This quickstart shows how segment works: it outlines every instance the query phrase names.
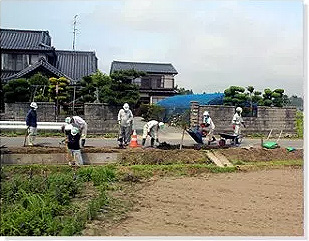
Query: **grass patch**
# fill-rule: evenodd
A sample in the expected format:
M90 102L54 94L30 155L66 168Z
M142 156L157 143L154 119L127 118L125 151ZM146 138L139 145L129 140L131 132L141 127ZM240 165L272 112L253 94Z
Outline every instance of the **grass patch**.
M205 172L217 173L226 172L233 172L237 170L236 167L218 167L212 164L172 164L170 165L135 165L123 167L119 168L119 176L124 175L127 173L132 173L135 177L142 178L149 178L156 175L163 176L177 176L194 175Z
M57 167L51 166L34 165L32 166L4 166L1 170L1 220L0 235L5 236L32 236L61 235L68 236L80 234L87 221L95 218L98 212L108 205L109 199L106 193L109 188L116 179L116 171L115 167L109 166L104 166L96 168L89 167L81 168L75 172L71 168L64 166ZM81 208L72 201L85 190L85 186L87 182L92 182L96 189L98 194L83 204L86 208Z
M302 160L277 160L275 161L269 161L251 162L246 162L245 165L252 166L260 167L263 166L303 166L304 161Z

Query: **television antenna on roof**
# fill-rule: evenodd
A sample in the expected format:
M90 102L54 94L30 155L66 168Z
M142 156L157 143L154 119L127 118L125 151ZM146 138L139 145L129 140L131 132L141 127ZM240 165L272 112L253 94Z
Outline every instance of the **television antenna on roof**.
M77 16L77 13L74 17L73 26L73 42L72 47L74 51L75 49L76 35L76 34L78 30L76 27L77 21L78 14Z

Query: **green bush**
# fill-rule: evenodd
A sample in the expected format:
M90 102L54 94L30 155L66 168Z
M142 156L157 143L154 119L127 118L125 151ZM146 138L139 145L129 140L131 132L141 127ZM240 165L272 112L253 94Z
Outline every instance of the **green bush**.
M164 116L164 111L166 110L162 107L158 105L152 104L141 104L140 108L140 112L141 116L145 121L149 121L153 119L158 120L162 120Z
M304 129L303 122L304 117L303 112L299 111L297 111L296 114L296 127L297 135L299 138L303 138L303 133Z

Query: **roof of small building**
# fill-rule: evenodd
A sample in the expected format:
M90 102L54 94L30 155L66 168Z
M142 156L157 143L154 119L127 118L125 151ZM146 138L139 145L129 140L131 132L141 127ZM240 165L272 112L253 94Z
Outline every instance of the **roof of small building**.
M51 46L51 38L48 31L40 30L28 30L6 29L0 29L0 45L1 49L24 50L51 50L55 49Z
M90 75L96 72L97 70L97 58L95 54L95 52L87 51L76 51L60 50L56 50L55 52L57 56L57 62L55 67L62 72L68 76L70 76L72 80L78 81L82 79L82 77Z
M151 73L170 74L178 74L177 70L174 67L171 63L152 63L134 62L114 61L113 61L111 65L111 68L110 73L115 72L113 71L128 70L133 69L137 71L141 71L145 72L149 74Z

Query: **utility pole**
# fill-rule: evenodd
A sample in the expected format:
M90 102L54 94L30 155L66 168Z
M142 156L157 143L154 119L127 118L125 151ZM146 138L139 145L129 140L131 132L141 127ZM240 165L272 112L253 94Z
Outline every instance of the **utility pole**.
M76 37L76 33L78 29L76 27L77 19L78 15L76 15L74 16L73 27L73 43L72 47L74 51L75 49L75 45Z

